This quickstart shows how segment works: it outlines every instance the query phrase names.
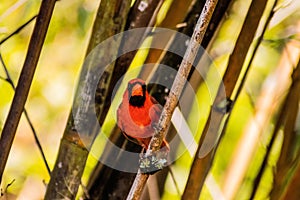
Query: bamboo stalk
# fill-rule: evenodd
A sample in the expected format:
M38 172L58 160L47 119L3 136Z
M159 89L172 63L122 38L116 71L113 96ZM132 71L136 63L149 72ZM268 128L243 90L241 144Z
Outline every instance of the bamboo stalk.
M286 110L285 111L284 120L278 123L284 126L283 131L283 142L280 155L276 164L276 168L273 172L274 177L273 186L270 193L270 199L281 199L285 192L287 188L290 178L289 174L293 174L298 161L297 160L297 155L295 151L297 147L297 134L295 128L297 116L299 110L300 86L300 50L297 51L289 52L289 54L298 54L298 61L294 60L288 60L292 63L289 64L297 64L293 61L299 62L297 66L293 72L292 77L292 83L288 94L286 99L286 103L282 109ZM288 45L298 45L292 42Z
M221 125L225 118L227 113L230 111L231 105L230 98L235 88L239 76L242 70L244 61L246 57L248 50L255 35L258 25L268 0L261 1L259 0L253 0L248 11L247 15L233 51L229 58L228 66L223 77L223 82L220 84L218 92L211 109L209 117L207 121L203 132L201 136L196 155L193 162L186 187L182 197L182 199L198 199L206 177L212 164L214 155L219 138L219 130L222 128Z
M45 195L45 199L57 199L64 198L75 199L84 169L89 150L95 137L98 133L100 128L96 115L99 116L103 110L104 104L106 101L107 93L113 69L113 63L106 67L102 77L95 77L95 74L104 68L97 63L101 58L101 63L113 61L116 58L121 41L120 37L115 40L109 40L109 49L97 48L96 46L110 37L124 30L125 25L131 2L119 0L102 0L98 9L86 55L88 58L82 68L78 85L73 104L60 145L58 156L56 160L55 166L52 172L50 181ZM94 90L96 90L94 95Z
M232 199L237 192L241 184L247 170L256 148L263 133L263 131L266 126L270 121L272 115L277 111L280 104L279 97L286 91L288 87L290 82L289 78L292 70L289 58L291 55L293 61L298 60L299 54L299 49L293 45L287 44L287 50L283 52L281 60L275 72L267 79L266 83L263 88L260 96L255 107L255 114L251 120L250 120L245 129L242 137L238 144L235 152L228 168L225 179L223 185L223 191L225 195L228 199Z
M251 199L253 199L259 190L259 183L261 182L263 175L267 168L269 159L274 145L279 133L284 126L284 136L282 148L278 163L276 169L274 172L275 179L273 183L274 187L271 188L271 193L278 195L278 194L283 195L284 188L288 185L281 182L289 180L289 176L285 176L285 173L292 172L295 167L293 166L297 165L297 158L294 158L295 152L295 145L294 141L297 141L296 132L293 130L295 126L295 122L298 111L298 106L299 100L298 91L300 90L299 85L299 75L300 65L299 61L297 67L294 71L292 75L292 84L286 98L285 99L278 118L269 143L266 148L266 153L259 171L255 179L254 184L253 190L251 195Z
M294 176L293 176L291 181L288 186L287 191L286 190L285 194L282 199L287 200L289 200L298 199L300 195L300 189L299 191L300 185L300 167L299 156L300 152L298 149L298 167L297 165L296 170Z

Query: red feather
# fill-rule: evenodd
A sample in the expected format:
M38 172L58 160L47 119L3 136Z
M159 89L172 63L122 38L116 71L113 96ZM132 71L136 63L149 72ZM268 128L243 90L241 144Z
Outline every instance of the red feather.
M137 140L140 145L147 149L149 145L151 138L155 132L154 125L158 123L162 110L162 106L151 96L149 94L146 90L144 81L140 79L134 79L128 82L128 86L124 93L122 101L117 111L117 123L119 127L127 138L133 138ZM166 140L164 139L161 147L167 146L166 147L169 151L169 146ZM133 103L129 102L132 97L133 98Z

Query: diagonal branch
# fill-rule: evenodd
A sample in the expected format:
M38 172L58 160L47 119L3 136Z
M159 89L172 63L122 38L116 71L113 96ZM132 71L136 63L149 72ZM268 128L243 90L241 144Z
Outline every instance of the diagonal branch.
M18 83L11 107L8 116L4 125L0 140L0 147L1 151L0 158L0 181L1 183L3 173L8 157L19 122L24 108L31 84L35 71L39 58L46 35L51 17L53 12L56 0L44 0L41 5L39 13L30 41L27 54Z
M217 0L207 0L203 10L199 18L187 50L182 61L168 97L165 105L163 109L162 114L159 120L158 126L153 137L152 138L150 144L150 148L147 150L146 155L150 155L153 151L157 151L159 150L171 121L172 114L174 110L177 105L179 97L183 89L192 66L197 54L199 48L212 15L217 3ZM139 199L141 195L143 189L149 176L148 174L142 174L140 170L139 170L136 178L127 199Z
M47 171L50 176L51 172L51 171L45 155L41 144L37 135L37 133L30 118L26 109L24 108L23 112L24 112L25 117L31 129L36 143L40 152L44 163L46 167ZM11 77L4 61L2 55L0 51L0 62L1 62L7 77L6 79L3 79L10 84L14 91L16 90L15 85Z
M38 16L36 15L33 16L33 17L28 20L28 21L23 24L10 34L4 38L0 41L0 45L2 45L4 43L10 38L18 33L29 24Z

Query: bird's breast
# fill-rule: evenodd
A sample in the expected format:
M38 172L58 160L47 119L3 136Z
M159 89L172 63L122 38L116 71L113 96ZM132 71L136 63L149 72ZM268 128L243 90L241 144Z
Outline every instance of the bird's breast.
M130 106L129 109L129 116L136 125L142 128L151 124L151 120L149 116L149 109L144 107L136 107Z

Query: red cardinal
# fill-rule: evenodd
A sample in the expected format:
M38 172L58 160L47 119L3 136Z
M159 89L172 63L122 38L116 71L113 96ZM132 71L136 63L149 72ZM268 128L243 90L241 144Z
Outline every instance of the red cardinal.
M130 139L135 138L141 146L146 149L148 148L151 138L155 131L153 126L158 123L162 109L162 108L154 98L150 96L146 89L146 85L144 81L140 79L133 79L129 81L128 86L125 92L124 91L123 99L117 111L117 123L119 127L122 131L126 138ZM160 148L165 147L169 150L169 146L165 138Z

